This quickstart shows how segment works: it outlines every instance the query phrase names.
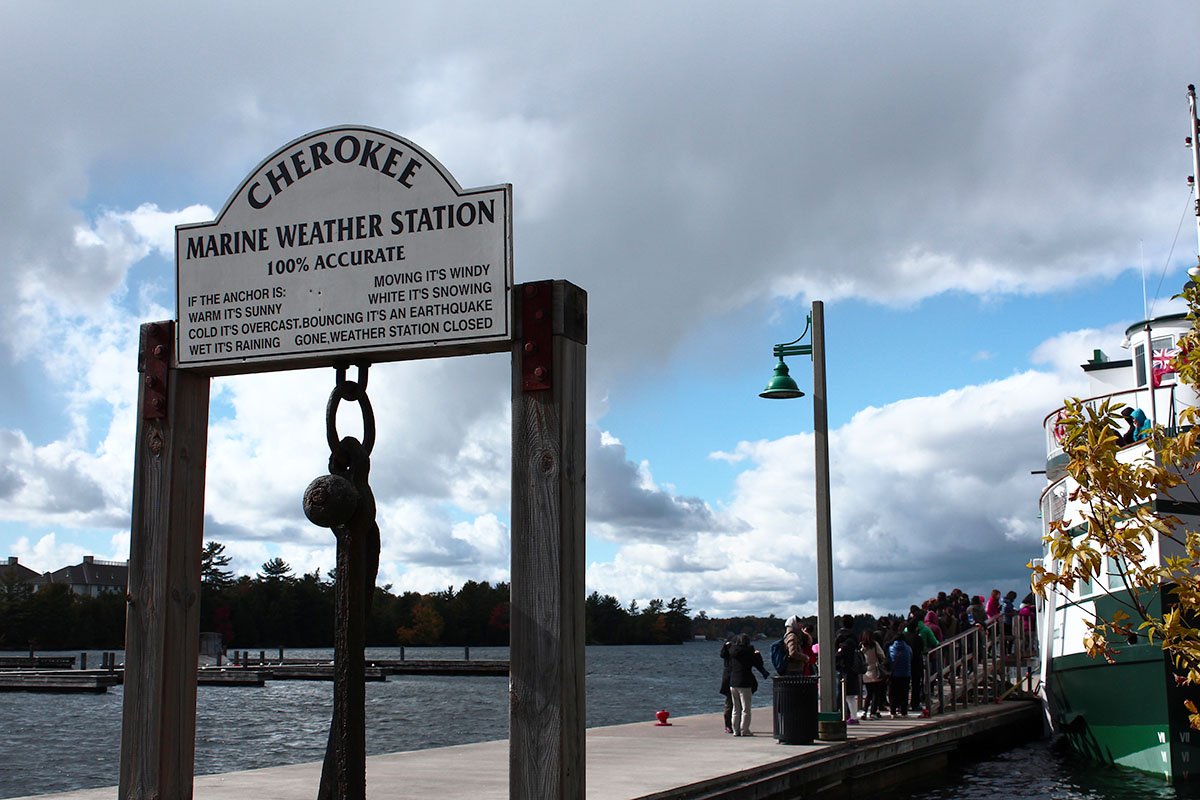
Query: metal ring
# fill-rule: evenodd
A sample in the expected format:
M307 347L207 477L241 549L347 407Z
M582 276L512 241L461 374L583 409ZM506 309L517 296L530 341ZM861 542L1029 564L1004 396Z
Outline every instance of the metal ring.
M336 415L341 399L354 400L359 403L363 418L363 446L368 456L373 449L376 435L375 419L369 399L365 392L354 381L337 385L331 394L327 406L326 418L327 426L327 439L331 452L336 455L340 454L340 445L341 439L338 435L336 428ZM357 394L357 397L350 397L350 391ZM342 387L353 387L353 390L347 391Z
M357 381L353 382L357 384L358 388L362 391L366 391L368 380L368 371L370 366L370 362L354 364L358 370ZM348 368L347 364L335 365L336 378L335 385L341 385L347 383L346 374ZM357 399L355 398L347 397L346 399Z

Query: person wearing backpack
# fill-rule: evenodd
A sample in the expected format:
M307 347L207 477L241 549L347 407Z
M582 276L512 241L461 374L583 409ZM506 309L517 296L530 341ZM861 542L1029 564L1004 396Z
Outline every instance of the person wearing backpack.
M786 670L780 672L778 663L775 665L779 674L806 675L811 675L811 666L815 659L811 639L804 629L798 616L792 615L785 622L785 632L782 641L782 648L786 656ZM772 651L772 660L775 661L775 648L773 644Z
M866 689L866 704L859 714L860 719L866 719L868 715L875 720L881 719L881 709L887 706L887 684L890 673L887 656L879 640L879 633L864 630L860 636L860 646L866 665L863 681Z

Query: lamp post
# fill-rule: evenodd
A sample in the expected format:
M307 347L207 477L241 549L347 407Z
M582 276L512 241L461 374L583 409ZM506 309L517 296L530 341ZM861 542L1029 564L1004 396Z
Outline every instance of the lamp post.
M775 345L773 352L779 359L774 375L760 396L769 399L788 399L804 396L788 373L784 357L794 355L811 355L813 364L813 387L815 454L816 512L816 547L817 579L820 709L823 721L842 721L841 710L837 701L834 664L833 585L830 512L829 459L823 307L822 301L813 301L808 330L792 342ZM811 329L811 345L798 344Z

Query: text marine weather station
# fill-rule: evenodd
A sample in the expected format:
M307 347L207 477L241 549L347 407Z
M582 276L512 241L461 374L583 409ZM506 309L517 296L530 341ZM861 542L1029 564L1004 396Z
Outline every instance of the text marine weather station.
M410 142L383 131L357 126L316 131L279 149L245 179L214 221L176 228L178 364L216 373L325 364L357 358L392 360L447 347L482 351L502 349L510 338L511 250L511 187L506 185L464 190L438 162Z

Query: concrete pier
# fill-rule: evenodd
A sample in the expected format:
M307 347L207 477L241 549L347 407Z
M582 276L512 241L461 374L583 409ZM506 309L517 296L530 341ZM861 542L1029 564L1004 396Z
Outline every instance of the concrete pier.
M847 742L781 745L772 738L770 708L754 708L751 738L725 735L720 713L670 719L671 726L655 726L652 721L586 730L586 796L591 800L736 800L855 795L943 766L954 750L985 740L991 752L1003 741L1014 745L1041 736L1041 705L1034 701L1009 701L930 718L883 719L849 726ZM444 800L507 800L508 741L498 741L368 757L367 796L372 800L435 796ZM264 800L308 800L316 794L321 764L314 763L195 777L194 800L227 800L232 797L255 797ZM116 787L39 796L43 800L117 800Z

